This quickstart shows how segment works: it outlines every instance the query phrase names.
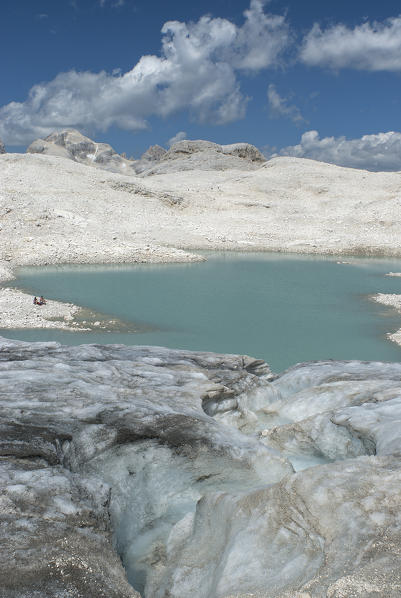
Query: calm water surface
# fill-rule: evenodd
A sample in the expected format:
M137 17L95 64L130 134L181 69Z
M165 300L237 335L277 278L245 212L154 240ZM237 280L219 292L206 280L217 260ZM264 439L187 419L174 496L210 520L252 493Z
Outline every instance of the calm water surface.
M401 328L401 318L395 312L368 300L367 295L379 292L401 292L401 279L384 276L389 271L401 272L401 260L344 258L349 264L336 263L336 258L287 256L273 254L207 254L208 261L203 263L170 265L96 266L70 266L21 269L13 286L49 298L72 302L141 326L142 333L121 332L68 332L48 330L1 330L3 336L25 340L56 340L64 344L99 343L147 344L187 349L246 354L265 359L276 372L298 362L330 358L396 361L401 360L401 348L386 339L385 333Z

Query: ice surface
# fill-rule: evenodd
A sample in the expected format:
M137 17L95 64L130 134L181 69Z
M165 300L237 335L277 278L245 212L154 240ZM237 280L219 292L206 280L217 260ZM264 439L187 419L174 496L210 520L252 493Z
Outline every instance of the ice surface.
M154 347L98 346L63 347L53 343L22 343L3 339L0 343L0 497L0 529L6 541L0 555L0 594L6 598L34 596L36 592L59 598L69 595L134 597L135 592L126 582L113 545L121 557L130 582L148 598L220 598L253 594L270 598L313 597L368 596L366 588L375 588L376 594L392 598L401 595L399 572L401 522L400 514L401 364L346 362L319 362L297 366L275 377L264 363L247 357L178 351Z

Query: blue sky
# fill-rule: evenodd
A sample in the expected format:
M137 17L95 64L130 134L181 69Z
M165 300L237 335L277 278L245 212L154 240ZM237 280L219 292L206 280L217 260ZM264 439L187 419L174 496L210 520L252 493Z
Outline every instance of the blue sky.
M0 90L0 135L9 151L20 151L34 139L48 135L52 130L75 127L97 140L109 142L117 151L138 157L150 144L166 145L174 138L207 139L220 143L249 141L269 154L278 153L308 157L346 165L374 169L401 170L400 82L401 64L401 4L387 0L344 1L218 0L199 3L131 0L2 0L0 8L2 31L0 38L1 83Z

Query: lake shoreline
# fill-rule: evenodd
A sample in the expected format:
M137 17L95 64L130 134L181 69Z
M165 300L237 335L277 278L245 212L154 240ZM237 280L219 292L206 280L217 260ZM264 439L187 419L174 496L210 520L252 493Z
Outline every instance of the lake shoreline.
M16 277L15 270L8 264L0 264L0 307L0 328L7 329L58 329L72 332L77 331L90 331L96 329L106 329L113 326L115 320L106 316L97 317L92 314L90 323L76 316L86 308L80 305L56 300L48 300L45 306L33 306L33 296L9 285ZM159 264L169 264L203 262L208 258L200 254L186 254L182 252L180 256L174 255L174 259L170 261L168 254L155 256L150 253L149 260L131 263L122 261L97 263L83 261L79 262L32 264L17 264L15 268L23 267L48 266L123 266ZM222 251L211 249L212 253L223 254L241 254L245 256L252 253L263 254L270 254L274 257L313 257L317 254L294 252L257 251L251 250L226 250ZM368 296L368 299L394 309L401 315L401 294L389 293L379 293ZM368 255L358 256L354 254L334 254L320 253L320 257L325 257L341 258L365 257L370 259L390 256L374 255ZM388 332L386 336L391 341L401 346L401 328L395 332ZM352 262L337 259L336 264L352 265ZM388 272L385 276L400 277L401 273Z
M350 256L379 257L401 257L401 226L398 195L401 173L377 173L340 167L311 160L277 157L252 170L196 170L180 171L143 177L129 176L98 169L58 156L35 154L1 154L0 159L1 214L0 233L0 284L12 281L17 267L70 264L121 264L188 263L204 260L196 251L253 252L306 255L323 255L345 260ZM380 221L376 216L380 208Z
M45 306L33 306L33 296L17 289L13 289L10 285L16 278L15 270L22 267L78 265L86 265L159 264L188 263L205 261L204 257L173 248L146 247L136 252L128 262L125 257L112 254L102 256L103 261L99 261L99 255L85 257L78 260L74 259L62 262L55 256L38 257L31 259L25 258L19 261L0 261L0 328L7 329L32 329L45 328L72 331L85 331L92 330L93 326L88 327L79 322L76 318L77 314L85 307L74 304L57 301L48 301ZM111 322L103 318L95 321L100 328L108 328Z
M85 328L77 325L75 318L81 308L73 304L58 301L46 300L46 304L42 305L34 305L32 296L24 292L8 287L0 288L0 328L7 329L39 329L48 328L64 330L85 330Z
M43 305L33 304L34 296L22 290L3 285L0 289L0 329L19 330L51 329L72 332L80 332L103 331L110 332L124 330L132 332L139 332L141 327L120 320L106 314L102 314L78 304L45 298L47 302Z
M314 309L321 322L317 328L329 326L326 333L329 341L308 355L308 359L326 358L399 360L397 354L401 345L389 336L401 326L398 313L370 307L376 289L388 294L398 292L398 279L386 277L390 270L400 269L401 264L396 260L350 258L342 260L332 257L264 252L209 252L200 256L204 262L189 264L103 264L57 265L35 268L23 267L16 271L17 281L0 290L0 298L10 287L21 295L28 313L10 309L17 301L7 301L1 317L9 319L3 327L0 313L0 328L4 329L3 335L23 340L53 340L63 344L112 343L155 345L231 353L242 352L262 357L278 371L303 358L296 349L300 341L293 335L299 318L310 318L307 330L316 328ZM252 329L252 322L243 310L250 288L255 290L254 311L269 324L264 333L251 341L246 332L232 333L229 327L219 336L209 331L205 337L194 332L189 322L197 321L202 329L211 321L220 331L220 320L229 302L238 330ZM366 330L369 337L378 339L378 350L358 348L358 340L353 350L338 350L335 331L353 328ZM32 304L33 293L58 300L52 303L53 313ZM281 348L292 339L295 348L288 353L288 360L282 367ZM361 300L367 304L362 311L371 314L365 322L357 325ZM285 305L291 296L288 315L276 312L277 305ZM336 312L340 320L333 328ZM242 281L239 287L236 281L239 275ZM161 293L163 297L161 305L157 295ZM321 281L318 292L316 276ZM277 322L272 330L271 318ZM347 347L355 345L349 338ZM190 321L182 310L191 314ZM87 312L92 310L93 318L88 317ZM394 350L383 348L395 345ZM320 296L322 287L327 290Z

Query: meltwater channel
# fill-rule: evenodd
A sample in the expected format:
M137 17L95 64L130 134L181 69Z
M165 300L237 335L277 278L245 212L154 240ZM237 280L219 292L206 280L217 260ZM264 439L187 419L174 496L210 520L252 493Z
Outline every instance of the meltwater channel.
M113 332L69 332L53 330L0 330L2 336L24 340L55 340L68 345L87 343L119 343L133 345L156 345L176 348L251 355L266 360L274 371L281 371L295 363L323 359L401 361L401 348L387 339L385 334L401 328L401 318L396 312L372 301L367 297L378 292L397 293L401 292L401 278L385 276L389 271L401 272L401 259L305 256L258 253L206 253L207 261L187 264L76 266L57 266L21 268L12 286L49 298L71 302L124 321L126 325L122 330Z

